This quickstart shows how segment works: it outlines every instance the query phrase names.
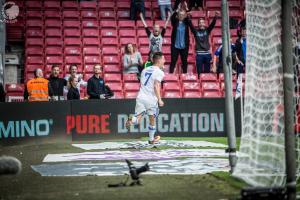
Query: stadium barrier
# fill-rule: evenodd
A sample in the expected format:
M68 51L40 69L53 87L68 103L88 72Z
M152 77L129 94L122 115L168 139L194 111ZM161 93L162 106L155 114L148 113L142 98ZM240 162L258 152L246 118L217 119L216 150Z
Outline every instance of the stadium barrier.
M86 140L100 140L122 138L137 138L148 135L148 117L143 117L140 127L134 127L128 132L124 125L129 115L134 112L135 100L127 100L112 99L108 100L64 101L48 102L42 102L30 103L26 102L16 103L0 103L0 144L15 144L50 142L66 142ZM225 137L225 102L223 98L214 98L212 99L165 99L165 106L160 109L160 114L157 119L157 131L163 137L167 136L176 137ZM240 135L240 106L239 102L235 102L236 125L237 135Z

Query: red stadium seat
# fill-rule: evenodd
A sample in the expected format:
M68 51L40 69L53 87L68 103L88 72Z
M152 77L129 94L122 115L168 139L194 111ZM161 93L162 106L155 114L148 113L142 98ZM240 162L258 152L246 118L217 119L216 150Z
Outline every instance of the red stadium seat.
M58 1L44 1L44 9L47 10L54 10L59 11L61 8L60 2Z
M114 10L115 6L116 6L114 2L112 1L104 1L106 2L100 1L102 2L98 2L98 6L100 10L106 10L107 9Z
M81 48L77 46L68 46L64 48L64 54L67 55L81 55Z
M24 91L24 84L5 84L5 91L8 93L23 93Z
M82 42L83 40L83 45L86 46L99 46L100 44L99 38L83 38Z
M47 28L49 29L45 29L45 36L48 37L57 37L61 38L62 36L62 30L59 28Z
M63 54L62 49L61 47L55 46L49 46L45 48L45 55L61 55Z
M194 12L193 11L192 16L193 19L206 18L206 12L204 11L196 11L198 12Z
M39 65L35 64L33 65L27 64L25 68L26 73L31 72L31 73L35 71L35 70L39 68L42 69L43 69L43 67Z
M218 81L217 76L216 74L210 73L203 73L201 74L200 75L200 81L203 82L201 81L206 82L216 82Z
M92 19L96 20L98 19L98 15L96 11L86 10L82 10L81 12L81 16L82 20L88 19Z
M79 6L79 5L77 1L62 1L62 4L63 10L78 10Z
M112 91L117 92L122 92L123 90L122 84L113 82L106 82L106 83L110 88Z
M209 10L221 10L221 1L206 1L205 5L208 11Z
M126 20L130 19L130 11L128 10L118 10L117 12L117 16L119 20L125 19Z
M164 92L164 93L163 97L166 98L181 98L182 96L180 92L178 91L168 91Z
M138 93L138 91L128 91L130 92L125 92L125 96L124 94L125 98L126 99L135 99L137 97Z
M84 56L84 63L87 64L101 64L101 60L99 56Z
M116 5L119 11L119 9L127 10L130 10L130 2L118 2Z
M212 91L205 91L207 92L203 92L203 97L206 98L218 98L222 97L222 94L220 92Z
M140 81L137 79L137 75L135 74L123 74L123 79L124 83L132 82L137 83Z
M111 65L104 65L103 68L104 73L120 73L121 71L120 66L117 64L111 64L113 65L109 64Z
M174 82L178 83L179 82L179 78L177 74L173 74L165 73L164 80L164 81L169 82Z
M84 68L84 72L87 73L93 73L94 70L94 66L96 65L85 65Z
M131 29L135 27L135 22L130 20L121 20L119 21L118 22L118 26L120 30L122 29L126 29L127 28Z
M45 22L45 28L61 28L61 26L62 24L60 19L46 19Z
M93 20L86 20L82 21L82 27L85 28L91 28L98 29L98 22Z
M136 31L132 29L133 30L126 29L128 30L125 29L121 29L123 30L119 30L119 35L120 37L129 38L130 37L131 38L135 38L136 36Z
M62 46L63 45L63 41L61 40L56 39L58 38L46 38L45 41L45 45L48 46Z
M26 13L26 16L27 20L37 19L41 20L43 16L41 10L31 10L33 11L28 10Z
M82 36L85 37L96 37L96 39L99 35L99 31L96 29L82 29Z
M117 25L116 21L101 20L100 21L100 27L103 28L109 28L116 29Z
M27 20L26 23L26 28L33 27L41 28L42 30L43 25L43 21L41 20L35 19L31 19L33 20Z
M140 87L140 83L128 82L126 83L124 83L124 90L127 91L138 91Z
M67 28L69 29L64 29L64 37L77 37L79 38L81 36L80 29L76 28Z
M64 28L80 28L80 21L66 20L64 20L63 23Z
M85 81L87 81L95 74L91 73L85 73L84 78Z
M136 21L136 25L137 29L141 29L145 31L144 25L141 20L137 20L139 21ZM145 20L147 25L150 29L151 31L153 26L153 21L151 20Z
M147 38L148 37L146 31L143 29L138 29L137 31L137 35L139 38L140 40L140 37Z
M62 65L63 63L63 57L61 56L46 56L46 65L57 64L58 64Z
M119 48L118 48L114 46L110 47L111 46L106 46L102 48L102 54L105 55L117 55L118 57L119 53Z
M99 47L91 46L87 47L84 47L83 50L83 54L86 55L100 55L101 51Z
M72 46L74 45L75 46L81 46L81 39L79 38L65 38L64 41L64 45L69 46L67 45Z
M240 9L241 3L240 5L240 1L234 1L230 0L229 2L228 0L228 4L229 8L234 8L232 9L236 8L234 9Z
M121 74L112 74L106 73L105 75L104 73L104 78L105 82L116 82L121 84L121 79L122 81Z
M114 10L100 10L99 13L99 18L102 20L114 20L116 19L116 15Z
M117 38L106 38L101 40L103 46L118 46L119 43L118 42Z
M26 55L38 55L42 56L43 54L43 49L42 47L34 46L35 47L31 47L25 48L25 51Z
M42 30L40 29L32 28L28 28L26 31L26 38L32 37L35 38L40 38L38 37L42 38L43 36L44 35Z
M180 93L181 89L180 84L175 82L167 82L163 84L163 90L166 91L179 91Z
M140 46L147 46L149 49L149 39L147 38L140 38L139 36L138 41Z
M180 79L181 77L182 82L197 82L198 80L197 74L180 74Z
M120 60L118 56L103 56L103 63L106 64L120 64Z
M97 2L95 1L81 1L80 4L80 9L83 10L88 10L95 11L97 8Z
M45 10L44 13L45 19L52 19L50 18L59 19L60 21L61 17L61 12L57 10Z
M196 91L187 91L183 93L183 98L201 98L201 93Z
M220 91L220 84L217 82L202 82L202 91Z
M118 34L117 35L117 30L113 29L101 29L101 34L102 38L112 37L117 38Z
M82 63L81 56L65 56L65 64L69 65L72 64L81 65Z
M128 37L124 38L120 38L120 45L123 46L129 43L136 44L136 38L131 38Z
M25 5L27 10L40 10L42 7L42 1L25 1Z
M200 84L197 82L184 82L182 86L183 91L195 91L200 92Z
M80 15L79 11L75 10L63 10L63 13L62 13L64 20L72 20L70 19L75 20L80 20Z
M44 42L43 44L43 39L41 38L27 38L26 41L26 46L43 46Z

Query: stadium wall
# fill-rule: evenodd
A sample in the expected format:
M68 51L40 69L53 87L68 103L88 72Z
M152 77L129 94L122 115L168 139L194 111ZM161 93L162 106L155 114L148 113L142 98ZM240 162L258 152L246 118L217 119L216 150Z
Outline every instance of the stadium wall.
M30 103L26 102L18 103L4 103L0 104L0 144L20 144L36 142L66 142L86 140L100 140L122 138L137 138L148 135L148 118L144 117L140 126L135 128L134 127L128 132L124 125L126 120L130 114L134 112L135 100L127 100L112 99L108 100L100 100L72 101L42 102ZM160 109L160 114L157 119L157 128L158 132L162 137L166 136L179 137L222 137L226 136L225 131L225 102L223 98L213 99L165 99L165 106ZM239 114L240 106L239 102L235 102L236 125L237 133L240 134L240 118Z

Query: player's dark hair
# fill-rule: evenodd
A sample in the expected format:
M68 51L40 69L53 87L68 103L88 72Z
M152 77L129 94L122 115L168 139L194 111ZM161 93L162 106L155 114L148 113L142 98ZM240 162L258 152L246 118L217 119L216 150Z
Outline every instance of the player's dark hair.
M162 58L163 54L162 52L156 52L153 54L152 61L153 59L153 63L155 63Z

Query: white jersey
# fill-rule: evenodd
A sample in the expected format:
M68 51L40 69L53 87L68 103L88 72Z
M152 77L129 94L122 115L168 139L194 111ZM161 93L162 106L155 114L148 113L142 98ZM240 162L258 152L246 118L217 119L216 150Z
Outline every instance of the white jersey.
M160 82L162 81L164 77L164 73L159 67L155 66L151 66L149 67L144 69L141 74L141 84L140 89L138 94L137 99L145 100L149 102L157 103L158 100L155 94L154 89L154 85L155 81L159 81Z

